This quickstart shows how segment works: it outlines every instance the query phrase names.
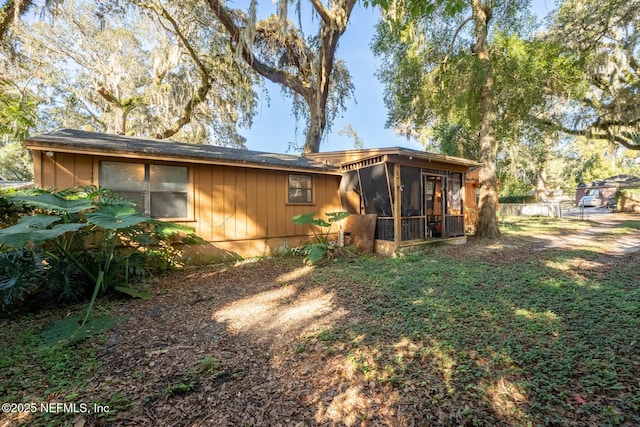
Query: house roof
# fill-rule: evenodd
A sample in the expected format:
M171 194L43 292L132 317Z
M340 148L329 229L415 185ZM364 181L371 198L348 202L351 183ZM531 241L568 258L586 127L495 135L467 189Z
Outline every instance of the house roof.
M182 143L168 140L162 140L139 138L69 129L62 129L47 134L25 138L25 146L30 149L36 149L47 151L66 152L80 154L103 155L118 157L139 158L150 160L158 160L230 165L237 166L284 170L302 170L306 171L339 174L339 170L336 166L302 156L254 151L243 149L206 145Z
M328 152L317 153L306 155L312 158L321 158L331 162L345 164L379 156L399 156L411 159L418 159L425 160L429 162L439 162L470 167L483 166L479 162L463 158L400 147L383 148L352 150Z
M618 175L603 179L594 181L588 184L582 184L578 185L579 188L606 187L614 187L618 185L622 187L635 186L640 186L640 177L636 176L629 175L623 174Z

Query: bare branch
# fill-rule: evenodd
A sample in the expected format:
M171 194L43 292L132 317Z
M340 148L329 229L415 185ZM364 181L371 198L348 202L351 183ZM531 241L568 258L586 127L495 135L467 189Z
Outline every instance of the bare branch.
M197 105L205 101L211 88L211 77L209 71L200 59L196 51L182 31L173 16L163 7L156 4L147 6L154 10L154 12L170 23L174 31L198 68L200 79L200 84L198 88L188 101L184 104L181 116L175 121L171 127L161 132L157 133L154 137L158 139L166 139L171 137L177 133L187 124L191 122L194 109Z
M273 68L255 58L248 47L244 47L241 38L241 28L236 25L227 8L221 4L219 0L208 0L208 4L213 12L231 36L234 47L241 55L244 61L257 73L275 83L279 83L300 94L307 99L310 95L309 90L301 81L291 74L284 71Z
M327 10L323 3L319 0L310 0L310 2L315 10L321 18L325 24L330 24L332 23L334 19L329 10Z
M473 16L470 16L463 20L456 30L449 45L447 52L447 54L444 59L442 63L447 63L449 57L453 50L455 43L456 40L460 32L464 27L465 25L473 20Z

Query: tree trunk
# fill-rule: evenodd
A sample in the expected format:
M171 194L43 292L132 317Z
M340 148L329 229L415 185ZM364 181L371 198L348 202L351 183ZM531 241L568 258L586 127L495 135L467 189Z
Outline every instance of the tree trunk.
M480 187L478 221L476 225L476 236L483 238L494 238L500 235L496 214L497 186L496 166L497 146L495 135L496 108L495 101L493 68L490 60L488 38L488 23L491 18L491 9L479 0L472 0L472 11L475 24L475 29L477 56L480 64L482 87L480 129L480 161L482 165L479 174Z
M115 128L114 130L116 135L125 135L126 131L127 112L124 108L117 105L112 105L113 110L115 115Z
M0 9L0 40L3 40L11 24L26 13L36 1L32 0L8 0Z
M538 171L537 175L536 196L536 200L539 202L547 202L547 182L546 163L542 165Z
M313 153L318 153L320 148L320 143L326 127L326 112L321 106L316 103L309 103L309 109L310 117L309 128L306 134L304 149L304 154Z

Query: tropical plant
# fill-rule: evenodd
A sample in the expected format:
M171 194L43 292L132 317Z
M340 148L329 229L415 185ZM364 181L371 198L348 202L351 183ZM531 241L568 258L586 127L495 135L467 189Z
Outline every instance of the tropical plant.
M302 225L310 225L314 236L314 242L304 246L301 251L306 254L305 262L309 264L314 264L321 260L326 255L333 251L334 247L329 241L329 237L331 230L333 224L346 218L351 213L347 212L341 211L326 214L327 219L319 218L315 218L315 212L296 215L292 219L295 224ZM318 231L315 227L319 228L322 231Z
M8 306L17 302L22 302L31 294L36 291L45 276L45 266L42 258L39 253L27 248L20 248L16 250L0 253L0 292L2 299L0 302L0 306Z
M42 293L51 293L51 288L57 287L58 295L67 293L67 299L81 298L87 290L87 286L76 289L81 277L93 288L89 305L82 324L88 320L98 295L114 290L135 297L146 297L145 293L131 286L129 282L130 260L134 260L136 268L140 266L140 257L153 245L170 246L170 236L180 232L192 233L192 229L174 224L166 224L147 218L136 211L130 202L99 189L88 188L83 191L46 192L42 194L13 196L9 199L15 204L31 206L39 213L22 217L16 224L0 230L0 243L7 249L1 262L23 256L22 265L26 268L0 268L0 290L3 295L3 307L14 301L44 288ZM49 285L47 278L56 277ZM37 280L42 272L43 280Z

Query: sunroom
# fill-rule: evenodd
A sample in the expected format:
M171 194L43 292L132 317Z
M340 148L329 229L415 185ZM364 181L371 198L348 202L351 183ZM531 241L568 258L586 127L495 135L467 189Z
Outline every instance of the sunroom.
M342 179L339 191L343 208L354 214L376 214L375 237L375 252L390 253L418 248L431 242L444 242L458 244L465 243L465 208L467 207L465 189L466 174L471 166L478 166L477 161L402 148L376 150L359 150L341 158ZM471 204L475 206L474 194L470 194ZM323 153L325 158L332 159L331 153Z

